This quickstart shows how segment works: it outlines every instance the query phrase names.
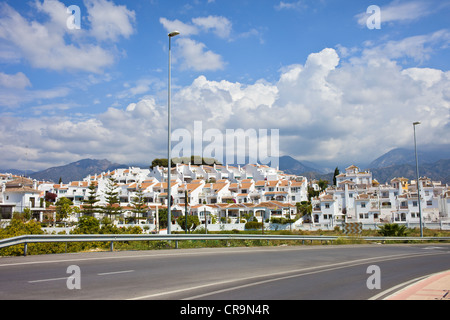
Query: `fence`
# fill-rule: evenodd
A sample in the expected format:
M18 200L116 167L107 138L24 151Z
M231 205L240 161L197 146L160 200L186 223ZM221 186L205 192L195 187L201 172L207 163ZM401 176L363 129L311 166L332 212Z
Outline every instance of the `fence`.
M26 235L0 240L0 249L16 245L24 245L24 255L27 256L27 247L29 243L47 243L58 242L62 243L73 242L110 242L110 250L114 251L114 242L129 241L175 241L198 240L265 240L269 241L274 240L313 241L335 241L339 239L344 240L351 240L356 238L361 240L382 242L389 241L450 241L450 237L362 237L340 236L325 236L281 235L267 235L261 234L259 235L249 234L174 234L164 235L160 234L144 235L122 234L114 234L110 235Z

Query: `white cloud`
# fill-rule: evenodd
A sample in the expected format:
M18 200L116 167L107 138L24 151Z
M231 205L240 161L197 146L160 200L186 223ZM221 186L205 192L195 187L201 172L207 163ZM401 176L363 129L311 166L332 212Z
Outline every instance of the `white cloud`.
M295 9L293 10L298 10L302 9L306 7L303 0L298 0L300 1L290 2L286 2L282 1L277 5L275 7L276 10L282 10L286 9L290 10Z
M177 54L183 57L183 62L182 67L185 69L191 69L197 71L213 71L223 69L225 64L221 56L211 51L206 49L206 45L200 42L187 38L182 38L177 41L178 50Z
M112 3L104 0L90 0L86 2L89 14L88 19L91 23L91 29L69 30L66 23L68 16L65 5L57 0L41 2L37 0L33 4L37 11L49 17L43 22L30 19L21 15L14 9L6 3L0 4L0 39L4 40L7 46L0 56L8 57L13 49L19 57L15 59L16 63L19 58L27 60L33 67L61 71L83 71L99 73L105 68L113 64L115 60L113 53L97 44L89 41L91 35L100 40L108 40L117 41L120 36L129 37L133 31L131 23L134 19L134 12L129 11L123 6L116 6Z
M448 129L450 125L450 71L427 68L402 68L392 56L384 56L382 62L366 54L344 60L334 49L327 48L319 52L312 53L304 63L287 66L280 71L279 81L274 82L258 81L248 84L226 81L212 81L201 75L189 85L173 92L172 119L173 130L180 128L192 130L195 121L202 120L204 130L214 128L225 134L226 129L280 129L280 153L311 161L327 160L347 163L371 161L383 153L395 147L410 147L412 143L412 122L420 120L420 144L450 144ZM5 125L0 127L0 163L4 166L16 166L24 163L25 146L29 146L30 162L42 169L48 167L48 153L63 164L83 157L105 158L122 163L149 164L152 159L166 155L167 123L167 108L164 102L159 104L152 96L118 108L110 108L97 117L81 120L51 117L36 119L22 120L12 117L4 119ZM128 89L139 87L139 82L129 84ZM204 53L204 48L200 46L200 54ZM193 41L186 38L179 38L184 41Z
M381 7L381 17L382 23L396 22L402 22L413 21L421 18L430 14L432 11L430 7L430 1L398 1L396 0L385 6ZM359 25L366 26L367 19L370 15L365 12L357 15L356 16Z
M198 34L199 32L198 28L195 26L181 22L180 20L174 20L172 21L167 19L163 17L161 17L159 21L163 26L166 30L169 33L173 31L180 31L182 36L189 36Z
M192 22L197 26L207 31L212 30L214 34L221 38L228 39L230 36L232 29L232 24L227 18L219 16L209 16L207 17L201 17L192 19Z
M207 32L212 31L216 35L221 38L229 39L232 29L232 24L227 18L220 16L211 16L206 17L202 17L192 18L191 21L193 23L185 23L177 19L175 20L169 20L163 17L160 18L160 22L167 31L167 32L171 32L175 30L179 31L181 34L181 36L189 36L196 35L202 32Z
M181 39L177 40L178 49L175 55L175 61L181 56L183 70L189 69L197 71L214 71L223 69L225 64L222 57L218 54L206 49L206 45L188 37L211 30L218 36L222 38L226 38L229 37L231 30L231 23L225 17L210 16L208 17L192 18L192 24L187 24L177 20L171 21L165 18L160 18L160 22L169 33L175 30L180 31Z
M410 58L417 62L423 63L424 61L429 60L430 56L438 49L448 47L450 44L450 31L445 29L444 29L425 35L414 36L399 40L393 40L385 42L379 45L366 46L363 51L364 60L381 61L385 59L394 60L401 58Z
M126 6L120 5L116 5L112 2L104 0L84 0L89 15L88 18L91 24L91 33L97 40L108 40L117 41L119 37L124 36L126 39L134 33L134 29L133 24L136 19L134 11L128 10Z
M18 74L12 75L6 74L2 72L0 72L0 87L9 88L20 89L24 89L31 86L31 83L26 75L21 72L16 73Z

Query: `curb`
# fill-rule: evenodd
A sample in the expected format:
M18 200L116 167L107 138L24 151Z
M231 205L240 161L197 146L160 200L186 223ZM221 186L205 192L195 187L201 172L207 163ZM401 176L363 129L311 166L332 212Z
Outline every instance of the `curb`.
M450 270L432 275L403 289L398 292L391 295L383 300L450 300Z

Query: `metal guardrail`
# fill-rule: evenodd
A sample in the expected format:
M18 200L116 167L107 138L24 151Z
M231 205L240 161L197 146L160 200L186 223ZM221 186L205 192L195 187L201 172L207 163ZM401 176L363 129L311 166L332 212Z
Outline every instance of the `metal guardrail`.
M24 255L27 255L27 245L30 243L48 243L55 242L59 243L72 242L110 242L112 252L114 242L130 241L175 241L200 240L281 240L304 241L335 241L339 239L346 240L352 240L356 239L360 240L385 242L386 241L450 241L450 237L379 237L373 236L369 237L357 236L313 236L293 235L235 234L180 234L160 235L156 234L146 235L124 234L96 235L89 234L85 235L26 235L10 238L0 240L0 249L16 245L24 245Z

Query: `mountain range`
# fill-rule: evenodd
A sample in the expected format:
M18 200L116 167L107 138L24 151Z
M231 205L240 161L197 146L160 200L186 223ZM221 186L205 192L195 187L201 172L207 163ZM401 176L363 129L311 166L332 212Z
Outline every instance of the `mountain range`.
M37 180L41 180L52 181L56 183L61 180L64 183L81 180L89 175L96 174L122 168L128 168L133 165L113 163L108 160L83 159L63 166L54 167L38 172L27 172L11 169L0 171L20 175L26 175ZM415 155L413 150L398 148L390 151L381 156L370 163L367 168L359 168L362 170L367 170L372 172L373 178L381 183L385 183L396 177L404 177L410 179L416 179ZM441 181L450 185L450 147L441 147L424 151L418 152L419 164L419 170L420 176L426 176L434 180ZM299 161L286 155L279 158L279 169L290 174L302 175L310 179L321 179L331 181L334 173L330 170L313 163L304 161ZM346 167L338 167L342 173ZM143 168L148 168L148 166L136 166Z

